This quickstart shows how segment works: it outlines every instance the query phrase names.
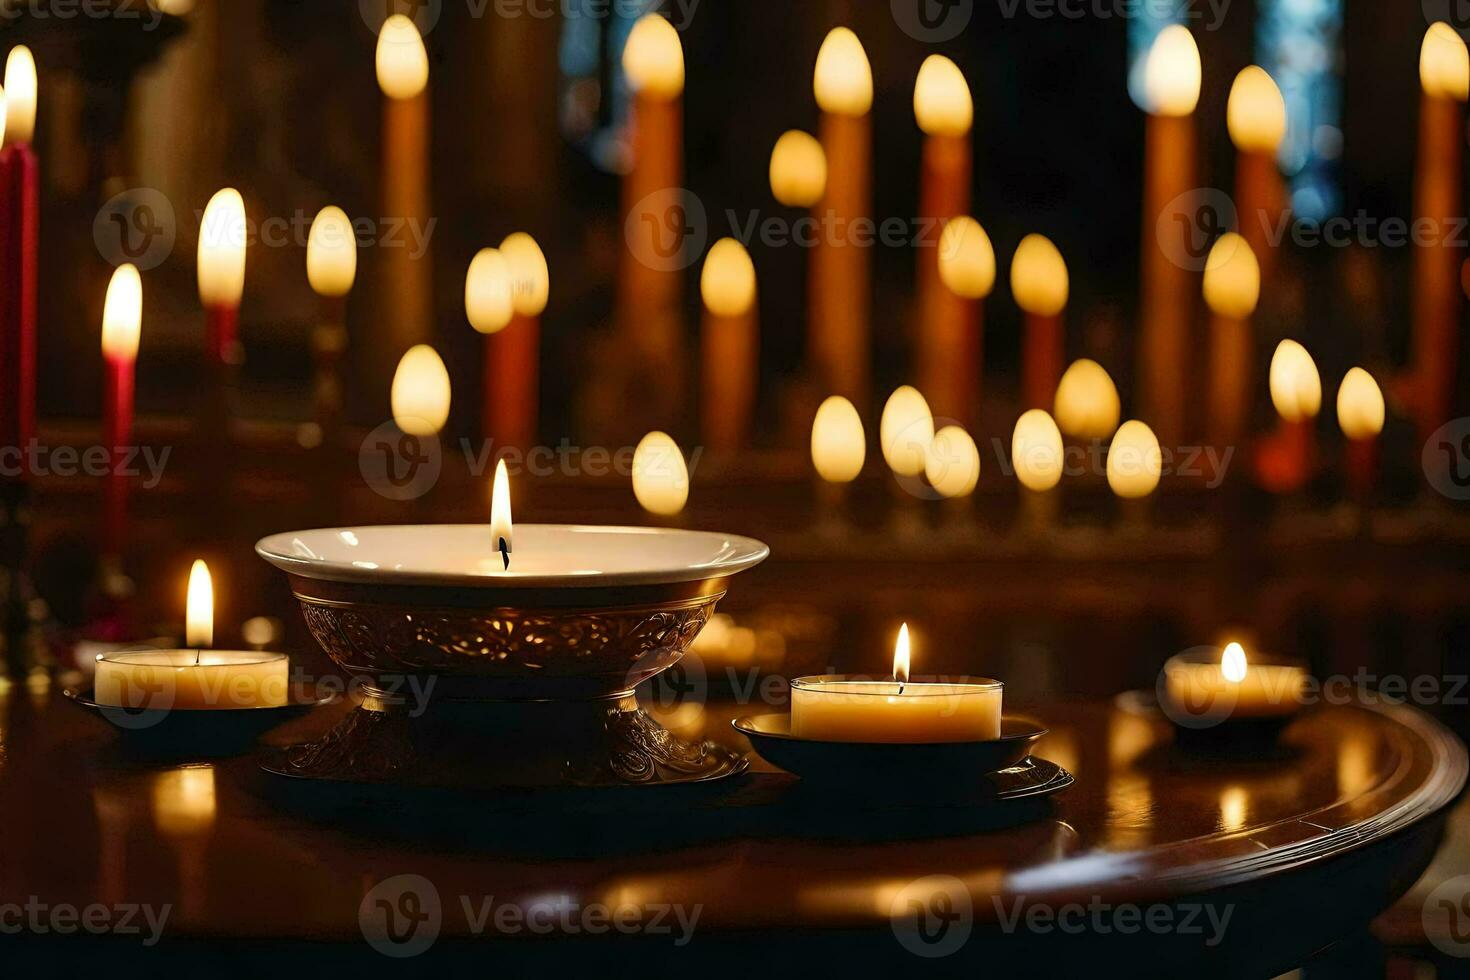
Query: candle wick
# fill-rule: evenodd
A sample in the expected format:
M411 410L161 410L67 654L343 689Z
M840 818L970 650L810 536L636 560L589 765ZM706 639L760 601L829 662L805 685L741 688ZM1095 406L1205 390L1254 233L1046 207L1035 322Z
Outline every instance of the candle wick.
M196 648L196 657L195 666L199 666L202 661L202 647L200 648Z
M510 550L506 537L502 536L499 539L498 550L501 552L504 564L504 570L508 570L510 562Z

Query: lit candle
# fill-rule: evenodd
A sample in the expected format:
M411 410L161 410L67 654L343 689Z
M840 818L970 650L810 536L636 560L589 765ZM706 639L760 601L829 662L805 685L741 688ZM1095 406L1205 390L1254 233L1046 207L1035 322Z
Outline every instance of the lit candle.
M1116 386L1107 371L1095 361L1083 358L1072 363L1063 375L1056 389L1054 413L1059 430L1070 439L1093 441L1107 440L1117 430L1121 414L1121 402Z
M1229 643L1218 662L1185 656L1172 658L1165 666L1165 692L1179 718L1193 719L1196 723L1205 722L1218 723L1230 719L1255 719L1287 717L1298 712L1302 706L1307 676L1304 666L1289 664L1249 663L1240 643Z
M796 738L826 741L905 744L945 743L994 740L1000 738L1003 685L994 680L958 678L949 683L942 679L910 677L909 631L904 623L895 646L892 680L872 680L858 677L824 676L798 678L792 682L791 731Z
M1369 372L1359 367L1353 367L1347 373L1339 389L1336 406L1339 427L1347 440L1346 455L1347 482L1351 498L1362 506L1371 500L1376 475L1379 437L1384 427L1386 411L1384 398L1378 384Z
M700 396L702 429L705 446L716 452L727 453L746 448L751 430L758 382L759 330L756 308L757 281L754 265L745 247L734 238L724 238L716 242L707 256L701 274L701 293L704 309L701 355L702 374Z
M820 406L814 418L811 434L811 456L814 468L819 478L818 491L821 521L830 525L841 521L846 494L846 487L861 474L866 458L866 448L864 428L859 414L851 402L841 396L830 396Z
M1321 404L1321 382L1317 368L1309 353L1295 340L1283 340L1277 347L1270 364L1269 385L1273 405L1281 421L1280 430L1275 440L1262 449L1260 463L1262 482L1272 492L1287 493L1299 490L1308 482L1315 464L1316 446L1314 426Z
M1064 471L1064 448L1061 433L1052 417L1043 409L1031 409L1019 418L1013 432L1011 455L1012 465L1021 488L1023 522L1037 530L1051 521L1056 505L1055 489L1060 482Z
M289 661L285 655L255 652L209 650L213 642L213 602L211 578L204 562L196 561L190 572L186 610L186 650L108 654L98 658L95 682L96 703L119 708L162 710L222 710L284 706L288 701Z
M1162 454L1159 441L1149 426L1140 421L1130 420L1118 428L1109 447L1106 468L1109 487L1125 507L1132 507L1125 512L1134 522L1146 516L1140 503L1150 497L1158 488L1162 473Z
M943 283L939 267L943 248L942 233L949 221L970 211L972 156L970 134L973 121L973 103L968 83L956 63L937 53L925 59L917 77L913 98L915 117L924 136L919 193L919 216L936 237L917 248L917 320L919 379L925 390L929 391L940 414L968 420L969 405L953 403L958 393L949 390L949 367L961 359L965 351L955 345L962 332L964 303Z
M818 140L804 131L791 130L782 134L773 146L769 167L769 180L773 196L783 205L795 208L813 208L820 204L826 188L827 166L825 151Z
M1254 250L1243 236L1227 232L1216 243L1209 254L1203 276L1203 295L1211 312L1209 360L1209 427L1214 445L1218 447L1238 447L1247 434L1250 418L1252 382L1255 355L1251 319L1256 309L1261 290L1261 273Z
M980 477L981 461L978 449L972 437L962 427L950 425L940 429L935 435L926 454L925 474L931 486L943 498L950 500L962 500L972 495Z
M548 303L550 286L547 260L533 236L517 231L503 240L499 250L507 262L512 284L512 313L508 326L486 338L490 361L487 368L486 433L500 444L528 451L536 444L539 425L539 396L541 317Z
M1144 414L1153 420L1161 441L1178 446L1184 437L1186 380L1195 294L1190 271L1184 267L1196 228L1181 226L1194 220L1192 209L1165 217L1164 211L1182 195L1197 189L1194 115L1200 93L1201 65L1197 44L1186 26L1171 25L1159 33L1145 65L1145 95L1151 107L1146 121L1139 378Z
M425 228L432 210L430 198L430 134L429 59L416 24L408 17L397 13L387 18L380 31L376 49L376 78L384 96L381 138L381 189L384 215ZM376 273L381 334L377 346L382 351L401 350L430 338L434 321L431 259L427 255L413 256L407 247L383 250Z
M125 542L127 487L123 465L131 442L134 396L135 365L139 344L142 308L142 286L138 269L126 263L115 271L108 288L104 305L101 339L105 376L103 408L103 444L111 454L112 460L105 488L104 555L121 556Z
M644 436L635 449L632 467L632 482L636 499L645 510L652 514L667 518L675 517L682 512L689 496L689 474L683 455L675 441L666 433L655 431Z
M1241 71L1233 83L1227 105L1228 132L1237 151L1235 200L1238 229L1261 264L1261 280L1268 282L1275 263L1275 252L1272 239L1286 209L1285 185L1278 165L1278 151L1287 129L1286 105L1279 88L1269 74L1259 66L1251 65Z
M1464 104L1470 94L1470 55L1462 38L1447 24L1440 22L1430 26L1421 47L1420 74L1422 91L1417 175L1415 185L1415 218L1433 225L1427 242L1416 239L1413 298L1413 390L1411 403L1421 443L1451 417L1458 352L1458 336L1462 299L1459 286L1461 250L1452 231L1463 217L1463 146L1465 138Z
M633 98L629 121L630 167L623 181L623 209L627 234L649 238L658 257L682 254L688 221L683 212L683 96L685 84L685 63L679 32L659 13L648 13L636 21L624 47L622 63ZM630 249L623 258L617 303L619 327L633 339L636 353L658 365L660 370L676 370L681 356L682 264L675 262L655 261Z
M1011 269L1011 282L1014 298L1025 314L1022 365L1024 403L1029 409L1045 408L1051 405L1061 376L1065 353L1063 317L1069 294L1069 279L1066 264L1056 246L1045 236L1032 234L1025 237L1016 250Z
M0 100L5 108L0 114L0 224L0 446L25 447L35 432L36 332L39 215L39 164L32 147L37 107L37 76L33 56L26 46L16 46L8 54Z
M996 261L991 241L981 225L971 217L962 215L949 220L941 234L938 252L938 275L947 298L924 328L936 341L935 351L945 351L945 356L931 359L927 372L936 410L940 415L971 422L977 417L982 387L984 355L984 300L992 291L996 276Z
M430 345L417 345L404 354L395 372L390 393L392 414L399 430L411 436L435 436L441 431L447 421L451 405L451 386L447 369L436 351Z
M248 229L243 197L233 188L226 188L217 192L208 202L202 218L197 255L197 278L199 297L207 316L207 349L212 363L235 368L242 359L237 337L239 311L244 291Z
M464 300L467 320L476 331L486 336L483 357L482 433L488 438L495 439L498 428L496 413L496 390L503 378L504 368L498 363L500 352L493 343L493 337L508 328L514 315L514 289L513 274L508 259L499 249L484 248L475 255L466 274Z
M867 402L870 342L871 244L856 233L856 223L872 220L872 72L862 43L850 29L838 26L827 35L819 51L814 72L814 94L821 112L819 131L827 162L826 192L820 208L818 242L811 256L814 291L809 301L808 357L819 386L862 404Z
M310 286L320 299L319 321L313 331L311 343L315 367L314 400L315 417L324 444L332 443L341 420L344 401L339 365L347 347L346 314L346 299L354 284L357 270L357 243L350 219L340 208L330 206L322 209L313 220L308 237L307 256L307 272Z
M910 386L901 386L892 393L885 405L880 421L880 447L885 461L900 480L922 476L925 472L930 445L934 438L933 417L926 399L919 391Z

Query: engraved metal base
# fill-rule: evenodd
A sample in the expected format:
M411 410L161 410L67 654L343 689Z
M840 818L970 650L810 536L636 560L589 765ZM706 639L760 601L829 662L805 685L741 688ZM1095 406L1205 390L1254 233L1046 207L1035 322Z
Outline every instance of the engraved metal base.
M427 709L387 696L372 695L321 739L283 749L265 762L265 772L280 776L330 782L481 791L510 791L558 788L631 787L712 781L744 772L749 766L745 756L710 741L692 742L680 739L654 721L629 694L606 699L580 702L433 702Z

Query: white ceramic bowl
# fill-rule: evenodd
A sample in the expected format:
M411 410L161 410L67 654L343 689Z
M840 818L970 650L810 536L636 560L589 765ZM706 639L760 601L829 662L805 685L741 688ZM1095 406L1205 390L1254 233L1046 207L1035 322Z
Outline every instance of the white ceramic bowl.
M505 589L582 589L672 584L728 577L757 565L769 555L769 547L754 539L728 534L677 529L564 525L515 525L510 570L505 570L487 524L371 526L286 532L263 538L255 548L262 558L291 575L324 581L384 585L412 585Z

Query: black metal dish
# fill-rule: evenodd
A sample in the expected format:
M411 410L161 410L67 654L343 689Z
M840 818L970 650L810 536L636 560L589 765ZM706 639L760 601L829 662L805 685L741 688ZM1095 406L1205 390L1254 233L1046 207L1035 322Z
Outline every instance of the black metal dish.
M150 749L160 749L195 755L228 754L248 749L260 735L317 707L331 703L337 696L299 688L292 690L290 701L286 705L212 710L167 710L131 709L99 704L94 698L94 687L88 685L65 689L64 694L73 704L102 718L125 736L128 741Z

